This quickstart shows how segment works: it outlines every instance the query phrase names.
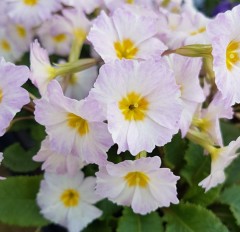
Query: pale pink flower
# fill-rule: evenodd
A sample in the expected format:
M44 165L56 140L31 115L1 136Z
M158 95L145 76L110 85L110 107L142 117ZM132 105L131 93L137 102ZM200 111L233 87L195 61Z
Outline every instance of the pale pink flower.
M153 61L142 61L142 62L126 60L106 64L101 67L99 76L94 86L90 93L89 97L98 101L108 122L108 127L114 141L118 146L118 153L126 150L130 151L133 156L144 150L150 152L154 149L155 145L162 146L171 141L172 137L179 129L179 123L182 107L180 103L180 92L174 78L173 73L165 61L163 60L157 62Z
M117 164L109 163L104 167L103 167L96 173L97 181L96 191L100 196L105 197L119 205L127 206L131 206L134 212L144 215L153 211L160 207L169 207L171 203L177 204L178 202L176 187L176 183L179 177L174 175L168 168L160 168L161 162L160 157L154 156L156 157L143 158L133 161L127 160Z

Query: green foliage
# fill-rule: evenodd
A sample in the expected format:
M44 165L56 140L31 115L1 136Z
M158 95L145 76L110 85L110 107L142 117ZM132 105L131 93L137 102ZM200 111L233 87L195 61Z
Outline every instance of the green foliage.
M112 216L114 214L118 212L122 207L119 206L113 203L106 199L105 199L101 201L96 204L97 207L103 211L103 213L100 219L101 220L109 220Z
M38 147L34 147L31 149L27 151L23 149L19 143L15 143L11 145L4 150L4 154L3 165L15 172L25 173L26 172L30 172L36 170L40 165L40 163L34 162L32 159L32 158L37 152L39 148Z
M189 204L190 203L185 204L181 203L178 205L172 206L164 211L166 212L164 219L167 221L166 232L206 232L227 232L228 230L216 216L210 211L204 208L199 205Z
M117 232L163 232L162 220L159 215L155 212L152 213L145 216L134 214L132 210L129 208L125 208L123 211L123 215L119 220L118 229L117 227Z
M94 232L99 231L106 232L110 232L112 231L110 226L105 222L103 222L96 220L98 221L95 221L89 225L86 229L83 230L83 232Z
M240 225L240 186L232 186L228 188L221 194L220 198L221 203L224 203L230 206L230 209L236 219L237 224Z
M210 173L210 157L206 155L204 155L202 147L198 145L191 143L190 142L188 148L186 151L184 158L186 160L186 164L184 168L182 169L180 173L182 177L184 177L189 184L192 185L195 183L195 185L197 184L203 179Z
M198 186L191 186L193 187L189 188L187 192L184 196L184 201L188 201L192 203L198 204L203 206L207 206L213 203L219 196L221 188L221 186L216 187L211 189L207 192L206 193L203 191L206 191L202 188Z
M20 176L16 177L10 177L0 182L0 221L4 223L13 225L29 227L32 226L41 227L49 223L41 216L39 212L40 210L36 203L36 195L39 189L40 182L41 180L41 176L31 176L33 177L25 176Z
M164 146L164 164L168 167L172 169L179 169L181 168L184 161L183 159L185 151L187 147L186 141L183 139L182 139L180 134L178 134L173 137L172 141Z
M221 125L221 129L224 143L224 145L228 145L231 141L236 140L240 135L240 129L233 124L230 124L232 123L222 121L220 124Z

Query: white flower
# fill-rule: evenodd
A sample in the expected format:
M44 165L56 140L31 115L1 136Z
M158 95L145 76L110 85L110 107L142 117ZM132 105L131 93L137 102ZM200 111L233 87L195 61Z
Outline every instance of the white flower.
M99 195L103 197L106 197L110 200L120 205L131 206L135 213L146 214L157 209L159 207L168 207L172 203L177 204L178 202L176 188L176 183L179 177L174 175L168 168L160 168L161 162L160 157L154 156L156 157L143 158L133 161L127 160L117 164L108 163L105 168L101 168L97 174L96 172L97 180L97 185L96 190Z
M68 175L60 175L45 173L45 179L41 183L40 191L37 196L37 202L41 209L41 213L48 219L55 223L59 224L67 228L68 228L69 232L79 232L95 219L101 216L102 213L99 209L92 205L101 199L96 195L94 190L96 181L96 178L92 177L88 177L84 179L84 176L82 172L80 172L73 177Z

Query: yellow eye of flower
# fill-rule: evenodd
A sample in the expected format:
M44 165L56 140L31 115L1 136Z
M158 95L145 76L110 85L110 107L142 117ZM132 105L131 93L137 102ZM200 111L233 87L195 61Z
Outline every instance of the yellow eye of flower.
M65 34L61 33L63 34L59 34L53 37L53 40L58 43L64 42L66 39L67 38Z
M65 190L61 196L61 198L60 198L63 204L67 207L74 207L78 205L79 204L80 196L79 192L73 189L68 189L66 190Z
M72 128L75 128L78 132L80 136L86 135L89 131L89 126L87 121L79 116L72 113L68 113L67 118L68 122L68 126Z
M39 0L23 0L23 2L24 4L29 6L33 6L37 5L38 1Z
M240 61L239 53L240 43L237 41L231 41L228 45L226 51L226 65L228 70L231 71L234 65L235 67L236 63Z
M146 98L141 96L141 95L134 92L131 92L118 103L120 109L126 120L130 121L133 120L139 121L144 119L146 115L146 111L148 110L148 106L149 104Z
M3 39L1 41L1 46L3 50L7 52L11 51L11 46L7 40Z
M138 186L142 188L146 188L148 184L149 180L149 178L145 173L141 172L129 172L124 178L130 188L131 187Z
M0 88L0 104L2 102L3 94L3 92Z
M122 58L129 59L133 59L137 53L138 51L138 49L130 39L124 39L122 42L118 41L114 43L114 46L116 54L119 59L124 59Z
M25 28L19 25L17 25L16 28L17 32L19 36L19 37L24 38L26 37L26 32Z

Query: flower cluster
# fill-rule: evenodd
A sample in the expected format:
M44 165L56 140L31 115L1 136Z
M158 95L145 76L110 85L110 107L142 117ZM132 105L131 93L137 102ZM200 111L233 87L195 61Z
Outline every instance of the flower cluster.
M172 140L173 136L179 133L184 140L193 142L201 146L211 158L211 172L199 184L207 191L225 181L224 169L238 156L237 151L240 147L240 137L224 147L220 126L220 119L230 119L234 116L233 105L240 102L240 81L239 77L240 57L240 38L238 28L238 19L240 19L240 6L219 15L214 19L209 19L195 9L191 1L138 0L134 1L116 0L91 0L87 1L67 0L5 0L0 3L0 9L4 9L0 21L0 55L4 57L0 62L0 136L5 133L17 112L23 107L31 110L37 123L43 125L47 135L41 144L41 148L33 157L34 161L42 162L42 168L45 172L37 197L37 201L43 215L51 221L68 228L70 232L77 232L102 215L102 211L92 204L105 198L119 205L131 207L135 213L144 215L156 210L160 207L168 207L179 202L177 195L177 182L180 178L162 161L162 154L155 155L157 148L163 147ZM19 61L20 56L30 51L30 69L25 66L17 66L6 61ZM40 94L38 98L27 92L22 86L29 79L38 90ZM94 163L98 168L94 176L84 178L83 167ZM90 48L90 58L81 58L83 48ZM120 157L121 161L111 158L109 150L118 147L113 157ZM58 60L52 63L49 55L58 55Z

